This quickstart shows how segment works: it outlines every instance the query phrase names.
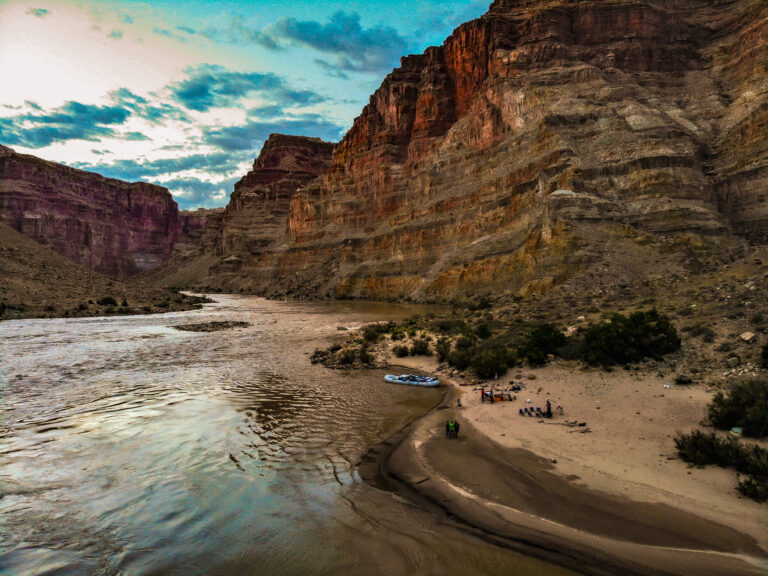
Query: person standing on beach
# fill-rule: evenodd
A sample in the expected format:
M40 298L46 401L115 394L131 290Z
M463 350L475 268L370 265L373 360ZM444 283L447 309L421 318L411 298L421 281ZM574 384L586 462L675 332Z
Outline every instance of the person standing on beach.
M449 438L450 438L451 431L450 426L450 421L446 421L445 427L446 437Z
M449 428L448 438L453 438L455 433L455 424L453 420L452 420L448 422Z
M458 438L459 430L460 426L458 421L455 421L454 424L454 438Z

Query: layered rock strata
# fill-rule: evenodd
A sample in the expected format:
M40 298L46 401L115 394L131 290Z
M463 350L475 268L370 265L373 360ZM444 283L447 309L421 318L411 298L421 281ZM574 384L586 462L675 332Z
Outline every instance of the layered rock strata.
M210 214L206 225L196 235L186 236L180 243L168 268L159 272L159 281L180 287L191 287L202 290L262 292L281 275L279 252L288 239L286 234L290 203L297 190L326 171L329 166L334 145L316 138L272 134L265 143L250 172L236 183L227 208L217 214Z
M124 277L158 266L169 257L185 226L194 228L195 224L180 219L177 205L166 188L146 183L128 183L17 153L7 147L0 147L0 219L16 230L72 260L91 269L118 277Z
M629 226L660 238L687 233L723 245L733 232L760 239L767 229L768 111L768 5L758 0L669 0L663 1L497 0L484 17L461 26L440 46L406 58L384 81L336 149L329 171L293 196L288 225L290 240L279 257L281 274L272 285L276 293L382 298L404 296L441 300L479 291L533 292L557 284L611 248L589 242L596 225L620 233Z

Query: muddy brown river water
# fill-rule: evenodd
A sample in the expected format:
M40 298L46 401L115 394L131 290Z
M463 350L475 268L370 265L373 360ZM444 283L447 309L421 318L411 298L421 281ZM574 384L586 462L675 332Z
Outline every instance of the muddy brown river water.
M284 303L247 297L217 296L217 302L198 311L160 315L105 318L7 321L0 324L0 575L80 574L258 574L262 575L357 574L392 576L416 574L556 575L565 571L489 544L447 521L440 514L362 482L355 467L369 447L383 440L440 402L443 391L385 384L382 371L331 371L309 362L308 354L344 333L338 327L352 328L371 321L402 318L429 310L420 307L356 303ZM228 320L249 322L246 328L209 333L177 331L172 325Z

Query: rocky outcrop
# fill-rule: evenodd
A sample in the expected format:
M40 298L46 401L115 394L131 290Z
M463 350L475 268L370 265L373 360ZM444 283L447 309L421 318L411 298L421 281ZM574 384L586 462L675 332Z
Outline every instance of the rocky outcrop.
M237 182L226 209L217 213L209 213L205 226L196 233L185 236L176 248L172 262L156 275L162 282L181 287L192 287L204 291L261 292L280 275L279 249L287 240L286 233L290 202L297 190L326 171L330 164L333 144L314 138L272 134L265 143L250 172Z
M70 259L91 269L119 277L124 277L158 266L169 257L177 240L181 237L185 224L179 216L178 207L167 189L146 183L128 183L17 153L7 147L0 147L0 219L16 230Z
M734 233L757 237L768 228L768 132L767 5L759 0L709 1L497 0L484 17L461 26L440 46L406 58L383 82L334 153L331 169L292 197L288 225L290 241L283 246L273 290L277 294L347 297L447 299L478 292L532 292L555 285L587 265L612 245L591 243L595 226L620 235L628 227L659 237L694 235L722 247Z

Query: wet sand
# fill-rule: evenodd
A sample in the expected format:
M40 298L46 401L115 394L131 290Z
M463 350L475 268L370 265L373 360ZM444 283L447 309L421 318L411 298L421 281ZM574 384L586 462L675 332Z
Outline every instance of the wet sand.
M371 452L360 468L361 476L374 485L395 491L421 504L442 510L457 524L498 545L587 574L655 574L740 575L768 573L763 527L766 513L761 505L725 494L718 498L695 490L688 500L660 490L657 497L648 497L646 488L634 478L621 480L607 473L616 462L595 463L589 454L601 454L601 445L625 442L624 436L634 434L631 426L615 429L609 434L578 434L587 462L581 466L575 449L566 467L520 446L524 433L536 439L536 432L548 424L516 415L522 401L480 405L479 393L449 381L445 400L422 419ZM446 439L443 425L448 418L458 418L463 425L458 439ZM678 474L682 490L693 481L678 461L668 475ZM653 484L655 468L639 465L639 476ZM408 365L426 370L436 368L426 359L410 359ZM725 472L735 484L733 471L708 470L718 484ZM546 379L551 393L558 392L554 372ZM551 428L549 432L565 435L574 431L565 426ZM668 436L669 426L657 425L657 434ZM462 398L463 408L456 408L456 398ZM590 482L599 470L601 481ZM577 404L568 402L569 410L575 411ZM744 530L738 515L743 509ZM557 442L543 433L545 442Z

